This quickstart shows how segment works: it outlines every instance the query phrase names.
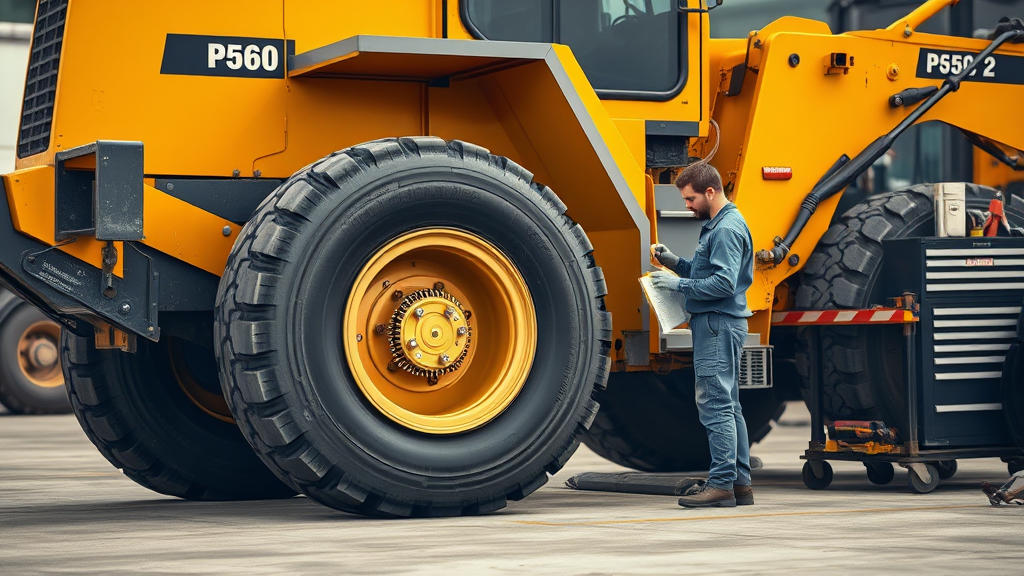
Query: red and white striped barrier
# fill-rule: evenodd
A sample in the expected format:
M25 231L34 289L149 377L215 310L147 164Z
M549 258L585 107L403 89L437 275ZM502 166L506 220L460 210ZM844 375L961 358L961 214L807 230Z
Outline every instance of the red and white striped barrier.
M901 324L919 321L910 311L902 309L882 308L875 309L802 311L778 312L772 313L772 326L794 326L832 324Z

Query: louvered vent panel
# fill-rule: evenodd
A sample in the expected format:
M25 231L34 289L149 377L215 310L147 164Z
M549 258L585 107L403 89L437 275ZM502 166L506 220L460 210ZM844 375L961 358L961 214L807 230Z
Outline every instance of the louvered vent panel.
M18 140L17 154L20 159L45 151L49 146L52 124L58 73L67 7L67 0L40 0L38 8L25 87L23 108Z

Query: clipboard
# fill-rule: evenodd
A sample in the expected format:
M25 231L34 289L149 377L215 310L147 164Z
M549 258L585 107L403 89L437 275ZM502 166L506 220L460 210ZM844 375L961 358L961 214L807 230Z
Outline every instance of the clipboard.
M685 310L686 298L682 293L671 289L659 289L654 286L650 275L645 275L639 279L646 298L655 312L662 333L666 333L684 323L689 321L691 315Z

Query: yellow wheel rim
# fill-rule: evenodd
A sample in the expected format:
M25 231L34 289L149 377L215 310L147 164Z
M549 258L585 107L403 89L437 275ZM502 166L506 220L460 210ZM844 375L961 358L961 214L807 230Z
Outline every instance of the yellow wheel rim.
M537 320L529 290L514 264L494 246L478 236L457 230L433 228L407 233L380 248L358 274L346 305L342 329L345 354L356 384L373 406L390 419L407 428L430 434L454 434L482 426L502 413L518 395L530 373L537 341Z
M61 387L64 383L59 356L60 326L51 321L45 320L31 324L21 335L18 342L18 359L19 367L27 379L34 385L45 388Z
M190 367L187 357L187 351L183 342L179 339L167 337L165 344L169 362L171 374L188 399L205 413L219 420L230 423L235 423L223 395L209 390L210 384L204 386L199 375Z

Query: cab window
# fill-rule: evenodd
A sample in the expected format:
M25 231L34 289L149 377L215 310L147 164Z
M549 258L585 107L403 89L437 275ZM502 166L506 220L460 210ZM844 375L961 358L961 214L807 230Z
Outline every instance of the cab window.
M480 39L532 42L552 42L569 45L591 83L601 96L643 99L669 99L681 89L685 79L685 39L684 16L675 9L676 0L465 0L462 5L462 15L467 28Z

